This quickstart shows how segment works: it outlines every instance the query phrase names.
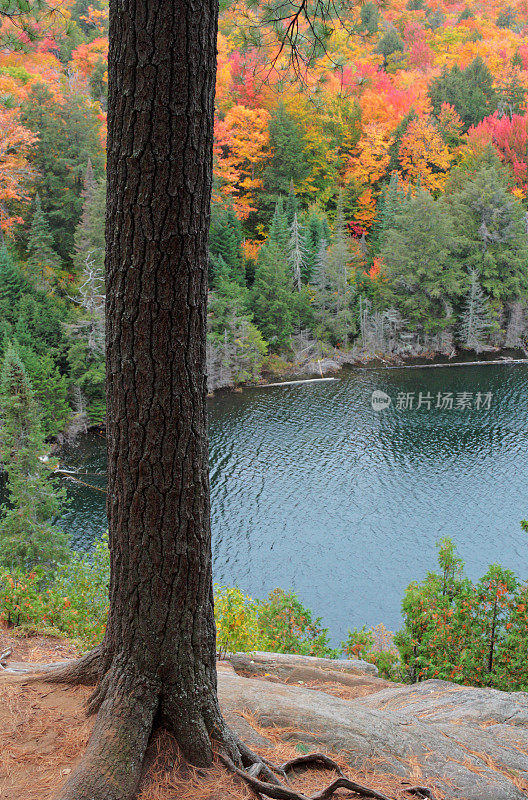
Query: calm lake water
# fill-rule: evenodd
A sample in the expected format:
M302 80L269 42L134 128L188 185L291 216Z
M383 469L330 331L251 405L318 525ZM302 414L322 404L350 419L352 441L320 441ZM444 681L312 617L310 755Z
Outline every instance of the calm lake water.
M382 623L393 630L401 624L400 603L406 586L435 567L437 540L445 535L453 538L472 578L478 578L490 563L499 562L524 576L528 576L528 537L518 523L528 516L528 366L522 365L427 369L351 370L334 382L252 389L216 397L210 401L210 449L214 575L216 582L237 586L253 596L262 597L275 587L294 588L304 603L324 619L335 642L344 637L349 627ZM78 547L86 549L105 528L104 493L66 481L72 502L62 521ZM104 439L90 434L76 447L63 452L62 463L85 474L82 481L104 488ZM375 412L370 401L374 390L384 391L391 399L390 407ZM436 409L437 395L454 394L453 408ZM455 407L462 392L473 407ZM404 408L408 395L413 396L413 408ZM422 391L422 408L416 407Z

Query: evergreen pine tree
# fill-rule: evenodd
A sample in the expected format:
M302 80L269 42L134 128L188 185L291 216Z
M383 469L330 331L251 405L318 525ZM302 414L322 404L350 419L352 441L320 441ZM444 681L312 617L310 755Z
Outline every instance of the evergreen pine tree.
M528 238L526 230L526 214L522 204L509 190L510 174L495 156L490 163L484 163L479 167L467 171L463 168L455 169L449 177L444 200L450 211L459 244L459 258L469 275L474 268L478 270L481 285L486 295L504 303L525 297L528 291L528 275L525 267L528 262Z
M44 437L56 436L64 431L71 416L71 411L68 400L68 377L60 372L55 362L49 353L38 354L30 347L19 346L19 352L34 392L35 399L39 407L42 430Z
M290 229L289 254L289 260L293 276L293 283L298 292L301 292L302 276L305 265L304 261L305 257L303 231L299 223L297 213L295 213L293 219Z
M247 297L247 290L234 281L220 278L209 298L208 334L207 338L208 374L208 387L210 391L221 387L254 380L258 378L263 360L267 350L266 344L259 330L253 323L251 315L244 308Z
M232 279L236 281L241 285L245 284L244 258L242 250L242 233L240 223L232 207L215 204L212 209L209 239L210 281L212 285L219 269L227 268Z
M28 285L19 268L15 265L11 256L4 243L0 243L0 310L2 318L15 323L17 316L17 307L23 295L28 289Z
M351 304L354 293L350 281L350 266L351 254L349 240L343 210L343 195L339 192L334 229L326 256L326 289L323 303L324 311L321 320L325 337L330 339L332 343L347 347L351 336L355 332L354 319Z
M376 33L378 30L380 14L378 7L372 0L367 0L369 1L361 5L360 12L360 18L361 22L360 26L360 30L370 35Z
M91 160L96 177L102 177L104 169L104 153L100 138L100 123L95 110L87 101L86 97L73 91L65 93L63 102L58 102L44 83L35 81L22 105L21 118L24 125L38 135L38 143L34 152L34 165L38 173L37 189L54 238L54 248L65 263L69 265L75 252L74 243L74 233L82 213L83 199L81 195L87 161Z
M396 29L392 25L380 39L375 51L383 56L384 60L384 67L387 67L391 58L397 53L403 53L404 47L404 42Z
M283 258L287 258L290 238L290 233L288 225L288 220L284 208L284 202L281 196L276 203L274 212L268 234L268 241L273 242L280 250L283 254Z
M94 199L97 182L95 178L91 159L88 159L84 180L83 188L81 195L83 202L82 212L80 221L76 231L75 238L76 250L79 249L85 250L90 245L87 239L87 235L89 223L89 209Z
M284 348L293 330L293 295L288 272L287 251L287 245L283 248L270 235L259 251L256 265L255 278L250 297L250 307L253 313L255 323L264 336L273 351L277 352Z
M326 293L328 286L329 273L328 252L328 242L324 239L320 239L316 262L313 275L313 282L320 292L323 299L322 305L324 306L324 298L323 293Z
M477 270L473 269L470 273L470 286L462 309L459 326L459 338L464 346L475 350L479 352L482 346L484 334L491 326L489 302L481 288Z
M304 246L305 252L305 272L302 279L307 283L312 281L317 271L321 242L325 241L325 249L331 237L331 233L326 216L318 206L311 206L307 214L304 228L305 228Z
M291 227L294 217L299 211L299 206L298 199L296 194L294 185L293 180L290 180L290 184L288 194L286 197L285 206L285 211L288 223Z
M68 359L70 367L70 374L73 380L77 395L86 411L88 421L94 424L102 424L105 415L105 291L103 267L97 263L95 255L89 250L85 257L85 264L78 282L76 295L71 298L79 307L74 319L68 326L70 337L70 346L68 352Z
M464 70L455 64L450 70L444 69L443 73L432 81L429 88L429 94L433 107L434 115L439 116L443 102L453 106L460 116L464 124L464 130L479 123L482 119L495 111L497 107L497 98L493 83L493 75L479 54Z
M439 3L434 10L430 9L426 12L426 16L429 28L434 31L443 26L445 22L445 18Z
M419 190L414 197L407 200L384 236L380 253L386 264L388 280L380 283L380 291L387 307L395 307L410 324L411 329L420 329L429 334L435 334L453 322L452 307L464 291L464 275L458 256L458 240L451 215L442 201L435 201L427 191Z
M52 287L61 270L61 259L53 248L53 236L51 232L47 217L42 208L40 197L38 192L35 199L35 207L29 234L27 267L30 274L38 288L44 291L49 291Z
M0 377L0 453L7 476L8 503L2 506L0 524L0 561L10 569L20 568L26 570L40 564L50 567L68 557L67 536L51 522L59 512L64 498L64 492L55 487L47 469L40 459L45 447L38 408L30 382L16 347L12 343L7 346Z
M83 202L81 218L75 231L74 240L75 248L74 259L74 267L77 274L81 273L85 267L87 257L99 267L104 270L105 233L106 185L106 181L104 177L97 181L95 177L91 161L89 160L87 166L84 181L84 186L81 195Z
M402 210L402 206L406 199L405 191L401 184L398 173L393 170L388 185L383 189L377 204L376 220L372 230L371 242L376 251L382 244L384 232L390 228L396 215Z
M302 130L299 124L287 111L284 104L280 103L272 114L269 124L270 144L272 156L265 170L264 177L264 185L267 196L267 201L273 201L280 195L284 195L288 193L291 182L298 188L308 174L308 166L305 154L305 147ZM266 198L262 199L266 202Z
M84 179L82 216L75 232L75 248L74 265L78 276L74 294L71 298L78 307L74 317L68 326L70 341L68 359L75 397L83 412L83 423L101 424L104 420L106 410L105 391L105 291L104 268L105 244L105 210L106 186L104 178L97 182L89 159Z

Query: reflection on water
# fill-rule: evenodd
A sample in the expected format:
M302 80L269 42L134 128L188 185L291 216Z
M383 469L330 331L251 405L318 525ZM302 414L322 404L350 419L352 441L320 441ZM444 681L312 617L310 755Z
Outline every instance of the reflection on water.
M210 401L210 450L214 573L216 582L235 584L254 596L263 596L276 586L295 588L303 602L324 618L336 640L344 636L348 627L384 622L388 627L398 627L402 594L409 581L422 578L435 565L435 543L442 535L454 538L473 578L496 560L524 575L528 574L528 538L518 523L528 515L526 488L528 477L528 368L524 366L489 366L412 370L353 370L337 382L245 390L242 394L225 394ZM104 494L68 483L72 503L63 520L79 547L87 547L105 526ZM76 448L63 453L63 462L87 474L84 481L104 487L104 440L91 434ZM493 394L490 409L435 409L436 394L470 392L474 399L477 392ZM421 392L434 398L431 409L397 410L397 396ZM369 399L376 388L391 396L391 406L379 412L373 410Z

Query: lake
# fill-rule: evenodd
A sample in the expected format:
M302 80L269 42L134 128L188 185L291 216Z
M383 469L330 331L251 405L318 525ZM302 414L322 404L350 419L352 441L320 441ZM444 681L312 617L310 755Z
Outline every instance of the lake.
M349 627L382 623L394 631L399 625L401 600L406 586L436 566L436 541L449 535L455 542L472 578L478 578L493 561L528 577L528 535L521 530L519 521L528 517L528 365L488 366L417 369L351 369L332 382L248 389L240 393L226 393L209 400L214 581L238 586L253 597L263 597L275 587L294 588L303 602L328 625L334 642L341 641ZM61 520L78 548L87 550L105 528L104 492L65 480L72 503ZM105 485L104 438L91 433L62 453L62 465L78 470L81 481L103 489ZM372 392L382 392L379 411L372 406Z

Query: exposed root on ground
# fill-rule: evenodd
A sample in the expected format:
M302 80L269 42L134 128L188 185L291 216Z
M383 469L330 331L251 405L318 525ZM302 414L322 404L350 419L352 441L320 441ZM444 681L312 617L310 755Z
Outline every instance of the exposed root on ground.
M44 680L51 683L62 683L72 685L80 685L91 686L95 685L99 682L101 674L102 648L98 646L79 658L60 664L43 665L31 671L28 677L28 681L33 681Z
M196 729L191 735L180 720L175 722L173 714L167 715L159 680L149 680L128 664L115 663L106 671L101 668L105 661L102 648L98 647L79 659L62 665L47 665L28 676L28 680L77 685L96 685L87 705L89 715L98 713L91 737L81 762L58 794L58 800L132 800L136 795L141 779L146 751L152 734L159 727L168 729L180 740L179 732L185 730L187 742L181 748L190 762L198 766L210 766L210 759L197 756L204 753L204 739L211 755L210 741L218 758L227 770L237 776L260 798L274 800L330 800L339 789L345 789L359 797L377 800L393 800L385 794L349 779L336 761L321 753L299 756L279 766L270 762L247 747L225 723L219 712L214 714L215 704L203 714L203 719L194 721ZM338 777L315 794L305 794L292 788L288 776L296 770L314 767L334 771ZM435 800L432 792L426 787L416 786L405 790L410 795Z
M271 767L258 756L254 754L255 761L244 769L237 767L229 756L224 752L219 752L219 758L226 768L235 773L251 787L257 796L271 798L275 800L329 800L339 788L343 788L352 791L360 797L371 798L378 800L391 800L388 796L346 778L339 765L325 754L317 753L301 756L287 762L280 767ZM269 777L270 768L287 779L288 773L297 768L315 766L334 770L339 777L322 790L309 796L296 791L275 779L270 782ZM269 778L261 781L260 776Z

